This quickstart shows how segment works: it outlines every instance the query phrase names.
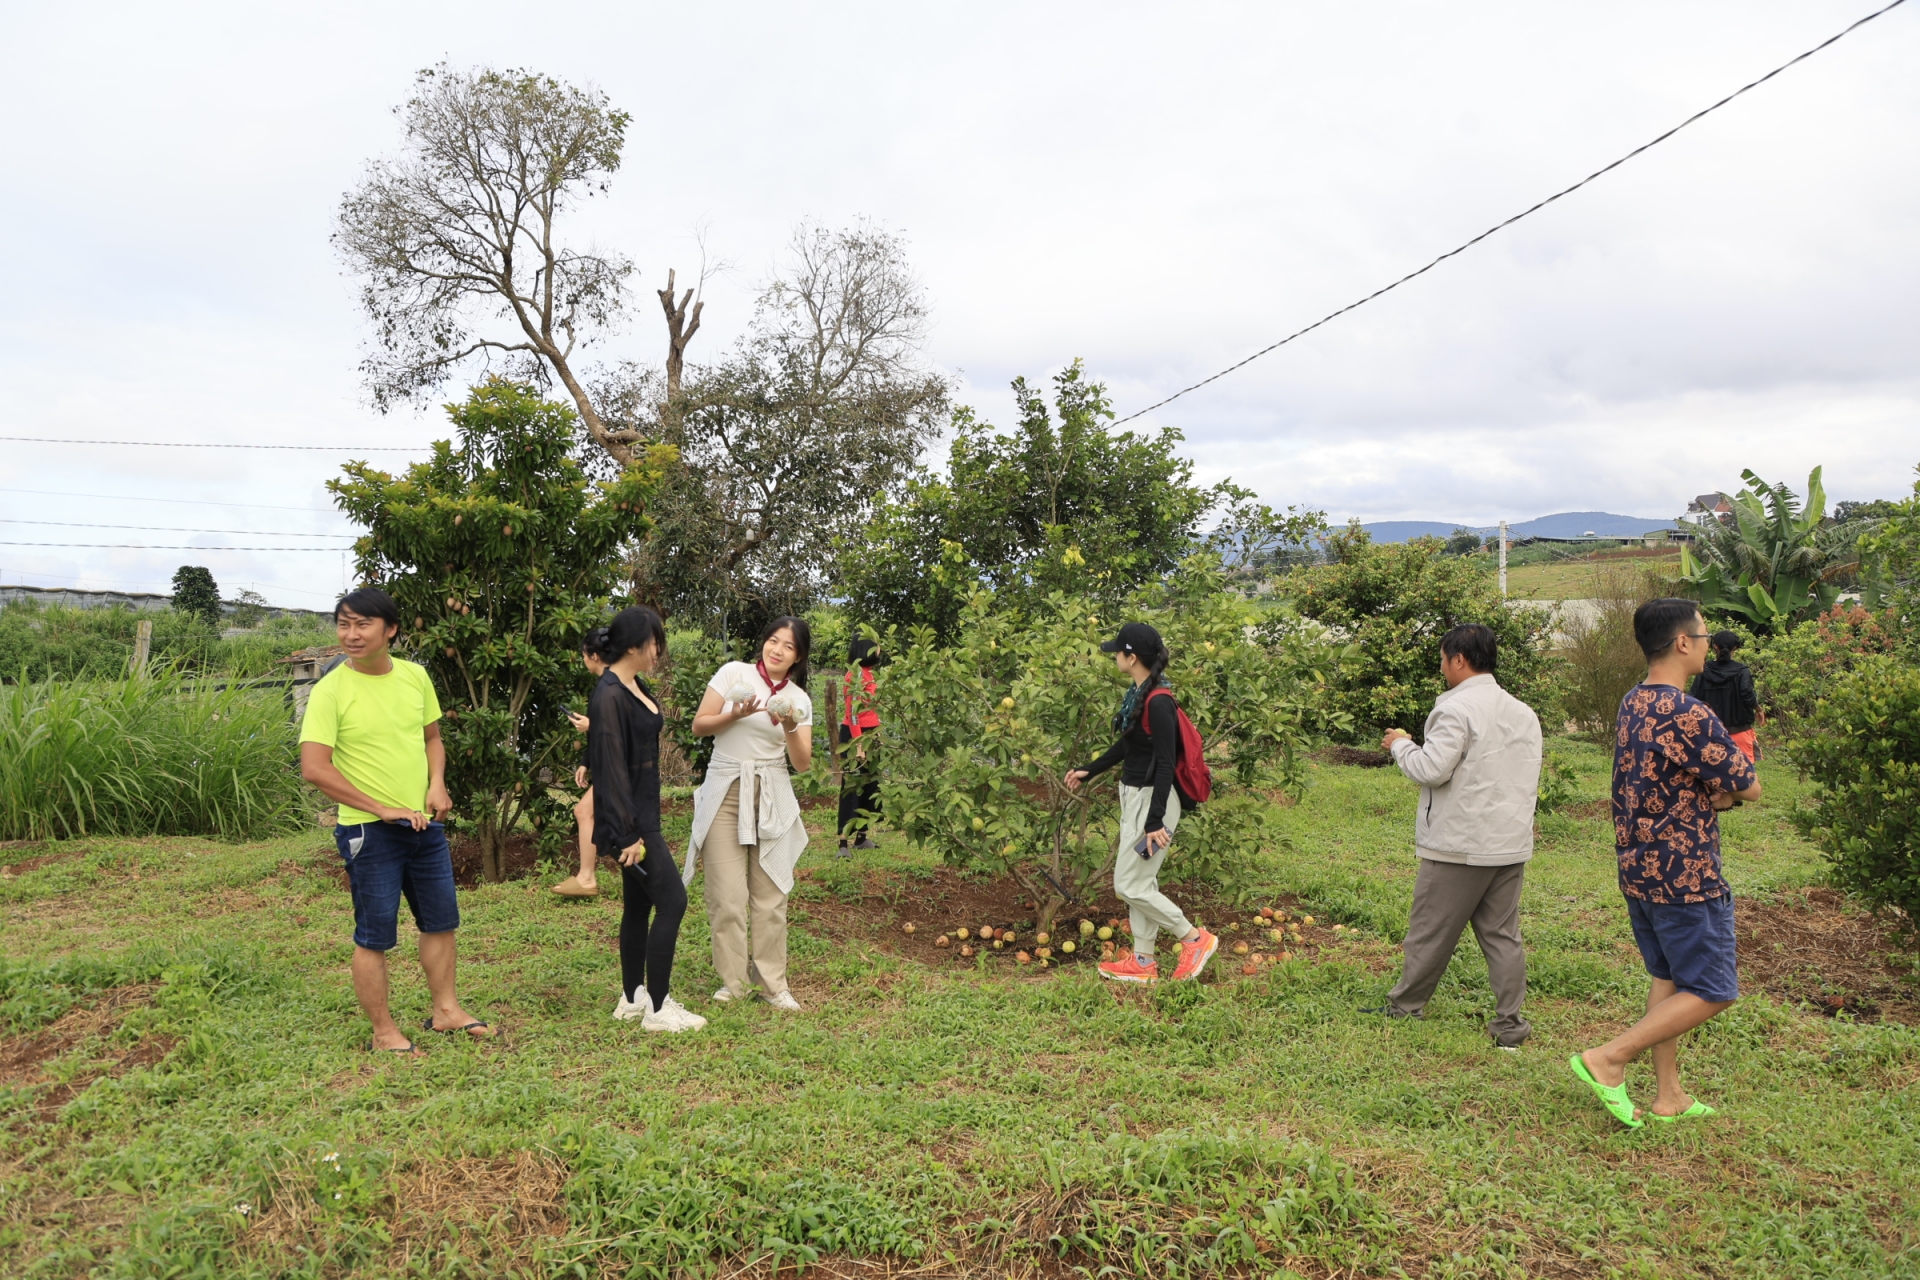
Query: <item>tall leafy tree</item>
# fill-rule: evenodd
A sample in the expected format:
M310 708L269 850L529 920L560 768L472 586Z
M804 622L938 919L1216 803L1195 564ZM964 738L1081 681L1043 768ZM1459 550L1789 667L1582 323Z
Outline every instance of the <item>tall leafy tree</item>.
M945 475L924 474L910 482L901 498L881 503L868 527L842 547L842 587L856 615L873 623L929 627L945 638L978 585L988 586L1007 607L1036 603L1057 589L1087 594L1097 604L1123 598L1143 584L1165 576L1201 543L1204 518L1227 503L1244 503L1252 496L1229 483L1204 488L1194 482L1191 463L1176 452L1181 433L1170 429L1153 435L1109 430L1113 413L1106 391L1076 362L1055 377L1051 401L1023 378L1012 383L1019 420L1004 434L966 409L957 410ZM1271 553L1276 537L1272 512L1262 522L1245 506L1222 536L1241 549L1242 560Z
M172 579L172 609L193 616L210 626L218 624L221 614L221 603L215 579L207 567L182 565L178 568Z
M645 531L644 507L660 481L659 459L641 458L608 482L591 482L571 453L576 441L575 414L528 385L495 378L472 390L466 402L447 407L456 438L437 443L431 458L396 476L357 462L329 485L340 508L368 530L355 546L359 579L387 588L401 606L405 647L429 669L443 703L449 789L458 814L477 834L486 878L501 879L503 841L523 817L563 830L564 810L547 792L552 776L571 764L578 747L563 712L587 687L576 649L584 632L605 618L621 585L620 547Z
M1745 488L1732 498L1730 519L1703 523L1697 554L1683 544L1681 580L1695 592L1708 614L1737 618L1765 633L1828 610L1840 594L1843 580L1858 567L1854 557L1842 555L1827 524L1820 467L1809 474L1804 502L1784 483L1769 484L1751 470L1742 471Z

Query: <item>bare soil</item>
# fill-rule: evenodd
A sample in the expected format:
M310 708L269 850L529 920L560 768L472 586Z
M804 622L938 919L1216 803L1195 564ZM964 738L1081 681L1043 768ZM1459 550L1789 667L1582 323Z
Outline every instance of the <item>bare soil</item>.
M866 874L859 897L835 896L822 881L821 867L800 869L794 912L806 914L806 926L840 941L859 940L882 951L936 967L974 966L980 958L1005 969L1039 969L1094 963L1102 958L1099 938L1082 935L1082 920L1113 930L1110 940L1117 952L1131 939L1127 910L1109 891L1061 910L1048 944L1052 954L1047 965L1038 964L1037 906L1011 877L975 878L942 867L929 876ZM1333 950L1359 954L1366 949L1358 935L1313 916L1299 899L1283 894L1246 907L1230 903L1206 885L1170 884L1162 887L1195 921L1221 937L1221 949L1207 972L1223 977L1250 976L1277 957L1312 961ZM1274 924L1263 922L1257 913L1262 906L1284 913L1287 922L1280 942L1271 937ZM982 939L983 931L1006 932L1001 947ZM1063 952L1061 943L1071 940L1075 952Z
M155 987L136 984L107 991L91 1003L71 1009L47 1027L30 1033L0 1039L0 1088L18 1089L49 1085L47 1064L90 1042L105 1042L132 1009L149 1002ZM118 1076L132 1069L153 1065L164 1059L177 1042L169 1036L151 1034L130 1045L100 1044L86 1069L45 1089L35 1100L29 1114L38 1121L51 1120L65 1104L102 1075Z
M1834 889L1819 887L1780 893L1769 903L1745 897L1737 905L1736 916L1742 985L1757 987L1778 998L1801 1003L1829 1016L1844 1012L1860 1022L1887 1021L1920 1026L1920 969L1913 958L1913 940L1896 919L1863 911Z

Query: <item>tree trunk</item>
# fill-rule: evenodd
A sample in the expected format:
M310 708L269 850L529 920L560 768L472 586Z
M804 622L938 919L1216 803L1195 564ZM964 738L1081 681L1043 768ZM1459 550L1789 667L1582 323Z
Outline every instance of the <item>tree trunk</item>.
M663 308L669 336L669 344L665 367L667 396L660 409L662 438L671 443L681 443L680 417L682 404L682 382L685 351L700 326L700 316L705 302L695 302L688 311L695 291L689 288L675 301L675 272L670 269L666 288L656 292Z
M1055 923L1062 908L1068 905L1067 900L1056 891L1049 891L1039 910L1039 916L1036 927L1037 932L1051 935L1055 934ZM1057 946L1057 941L1050 939L1051 944Z
M493 816L487 816L478 827L477 836L480 847L483 880L487 883L499 883L504 881L504 835Z

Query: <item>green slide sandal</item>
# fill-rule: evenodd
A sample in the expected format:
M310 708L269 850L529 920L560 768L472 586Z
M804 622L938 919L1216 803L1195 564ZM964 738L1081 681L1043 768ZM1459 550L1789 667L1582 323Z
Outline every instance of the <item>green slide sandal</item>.
M1687 1110L1676 1115L1664 1115L1648 1111L1643 1113L1644 1118L1663 1123L1670 1124L1682 1119L1709 1117L1719 1114L1717 1110L1702 1102L1695 1100Z
M1643 1121L1634 1116L1634 1109L1624 1085L1606 1086L1598 1082L1587 1067L1580 1054L1576 1053L1569 1057L1569 1065L1575 1075L1590 1087L1608 1111L1625 1126L1636 1129L1643 1127Z

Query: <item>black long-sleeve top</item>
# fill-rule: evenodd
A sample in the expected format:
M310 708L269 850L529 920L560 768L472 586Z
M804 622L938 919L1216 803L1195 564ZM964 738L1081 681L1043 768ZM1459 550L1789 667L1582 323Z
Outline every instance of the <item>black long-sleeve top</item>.
M1702 672L1695 677L1689 692L1714 710L1729 732L1739 732L1754 726L1757 710L1757 696L1749 667L1740 662L1715 658L1708 661Z
M590 694L586 758L594 789L594 843L600 851L614 857L646 835L660 831L659 740L664 718L628 690L614 671L608 670Z
M1158 830L1163 826L1168 794L1173 784L1178 748L1178 728L1174 697L1170 695L1150 697L1140 718L1101 758L1081 767L1091 776L1097 776L1123 760L1121 781L1128 786L1153 788L1143 832Z

